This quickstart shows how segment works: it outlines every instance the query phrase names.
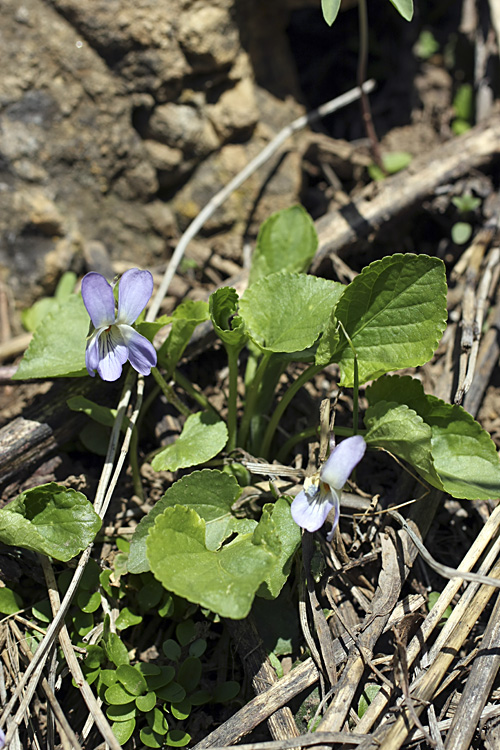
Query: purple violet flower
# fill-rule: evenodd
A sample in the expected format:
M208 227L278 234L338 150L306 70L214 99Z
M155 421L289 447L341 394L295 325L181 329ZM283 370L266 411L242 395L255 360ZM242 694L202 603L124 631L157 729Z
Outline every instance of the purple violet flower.
M0 729L0 750L1 750L1 748L4 748L5 744L5 734L2 729Z
M357 435L344 440L334 448L320 470L319 476L313 477L305 483L304 488L294 499L291 506L291 513L294 520L301 527L311 532L318 530L324 523L331 509L335 509L335 515L331 532L328 536L333 532L338 522L342 490L355 466L360 462L364 455L366 448L366 444L363 436Z
M134 268L125 272L119 281L118 310L116 315L113 288L101 274L94 272L87 273L82 281L81 291L84 303L92 322L94 329L88 339L86 350L86 368L93 378L96 370L103 380L114 381L120 377L123 365L129 360L133 368L142 375L149 375L152 367L156 365L157 359L155 347L144 337L131 327L150 299L153 289L153 279L150 272Z

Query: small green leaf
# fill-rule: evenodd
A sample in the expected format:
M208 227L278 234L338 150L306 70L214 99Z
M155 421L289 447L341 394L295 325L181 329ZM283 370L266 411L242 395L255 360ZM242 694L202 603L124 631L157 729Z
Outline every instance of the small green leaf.
M110 633L105 645L107 654L110 661L114 663L116 667L129 664L129 658L127 649L125 645L118 635L114 633Z
M241 320L237 315L239 298L236 290L230 287L222 287L214 292L210 297L209 302L209 309L212 322L215 331L225 346L239 350L243 347L248 338Z
M184 731L179 729L171 729L167 734L165 740L167 745L173 747L183 747L188 744L191 740L191 735Z
M126 689L130 693L135 696L138 696L147 692L147 687L146 680L140 670L135 667L128 664L121 664L116 671L117 679Z
M171 704L171 711L173 716L178 720L182 721L186 719L190 714L192 707L192 705L189 699L185 699L180 702L175 704Z
M152 691L136 698L136 703L137 709L144 713L151 711L155 707L157 699L156 693Z
M214 702L221 703L232 701L236 698L240 691L241 687L239 683L235 681L227 681L215 686L213 697Z
M404 404L393 402L379 401L367 409L365 417L365 423L368 429L365 438L368 445L382 448L409 462L421 475L424 479L439 489L444 489L435 471L432 456L432 429L415 411Z
M136 721L134 717L126 721L116 722L112 724L112 731L120 745L124 745L130 738L133 734L136 726Z
M145 613L150 611L158 605L164 593L164 589L159 582L155 580L141 587L137 595L137 602L141 612ZM130 557L132 554L132 545L131 547L131 552L129 556L128 565L130 571Z
M165 447L153 458L152 465L153 469L157 471L169 470L173 471L206 462L218 454L226 444L228 436L226 424L212 412L199 412L189 416L186 420L181 434L174 443Z
M135 327L138 332L152 342L157 333L166 325L170 323L174 319L170 316L164 315L152 322L142 321L137 323Z
M451 231L451 235L452 239L455 244L460 245L465 244L469 240L472 235L472 227L469 223L465 222L456 222L452 227Z
M172 317L172 328L166 340L162 345L158 352L158 364L166 369L169 376L172 374L190 339L194 330L199 324L209 319L208 306L207 302L202 301L184 300L174 311Z
M162 649L164 654L169 660L174 661L178 661L181 655L181 648L179 644L174 639L168 639L162 643Z
M175 676L175 669L170 666L161 666L159 673L153 674L145 675L148 689L150 691L156 691L162 688L172 682Z
M168 685L157 690L157 696L163 700L168 702L172 702L176 703L184 700L186 696L186 692L182 686L176 682L173 682Z
M396 254L371 263L347 286L336 307L335 314L344 327L357 354L360 384L392 370L421 365L428 361L436 348L445 327L447 318L446 301L446 283L444 265L441 260L424 255ZM354 355L342 332L341 341L336 357L342 372L341 385L352 387L354 380Z
M116 417L116 410L106 406L102 406L81 395L77 395L67 399L67 406L73 411L84 413L96 422L107 427L113 427Z
M284 353L300 352L312 346L326 327L330 319L330 315L345 287L339 283L317 277L287 272L280 272L261 279L246 290L240 302L240 315L253 341L265 351Z
M75 287L77 277L74 272L65 272L62 276L58 283L54 296L50 298L43 298L35 302L32 307L22 312L22 322L25 328L29 331L34 331L42 322L45 317L59 308L59 305L70 297Z
M453 106L457 118L469 123L473 120L474 100L474 94L473 87L468 83L464 83L458 88L453 101Z
M95 669L105 664L106 660L106 656L103 648L95 644L91 644L85 646L87 653L84 663L86 668Z
M321 4L323 16L326 23L330 26L334 23L340 9L341 0L321 0Z
M147 556L153 573L167 589L220 615L237 619L247 616L257 588L266 577L275 560L275 555L262 544L254 542L252 535L242 535L216 552L207 549L205 545L206 523L194 510L178 505L173 508L167 508L157 519L147 538Z
M72 618L73 623L76 631L82 638L88 634L92 630L94 626L94 619L92 613L87 613L80 611L76 611Z
M142 616L134 614L128 607L124 607L120 612L116 620L116 629L121 631L141 623L143 619Z
M362 695L360 697L358 704L358 717L361 718L364 714L380 690L381 686L376 684L368 683L364 686Z
M413 4L413 0L390 0L390 1L400 14L406 21L412 21L414 9Z
M128 703L121 705L111 705L107 708L106 713L107 718L111 721L119 722L128 721L131 719L135 718L137 711L136 706L132 703Z
M42 323L34 333L33 338L13 378L18 380L34 378L45 378L79 376L87 375L85 364L85 356L86 340L89 328L89 317L80 295L72 295L44 318Z
M383 155L382 159L385 170L390 174L394 174L406 168L411 162L413 157L409 152L401 151L396 151L392 152L389 152Z
M207 640L200 638L194 641L194 642L190 644L189 648L189 652L190 656L198 657L198 658L202 656L205 652L207 647Z
M309 215L302 206L296 205L289 208L276 212L263 223L259 231L255 250L253 255L249 279L249 286L259 280L279 271L302 272L307 270L315 254L318 244L318 239L314 223ZM339 6L341 0L334 0Z
M192 619L188 619L179 623L176 627L176 637L178 641L181 646L185 646L191 642L195 638L196 634L196 628L194 623Z
M202 671L202 665L200 659L191 656L186 658L180 667L177 674L177 682L185 689L186 693L190 693L194 691L200 682Z
M101 520L94 510L91 504L83 494L54 483L50 483L25 491L10 503L0 510L0 541L7 545L21 547L45 554L62 561L66 562L83 550L92 542L101 525Z
M162 736L156 733L149 727L146 727L140 730L140 739L146 747L153 748L161 748L163 744L163 740Z
M167 718L164 713L160 708L156 708L148 714L146 718L151 729L156 733L162 736L166 734L168 730L168 723Z
M101 596L100 592L96 591L92 593L87 591L82 591L78 593L76 600L79 607L83 612L88 613L92 613L98 610L101 605Z
M22 598L14 591L7 587L0 587L0 613L8 615L17 613L17 612L24 607Z
M105 698L106 702L112 705L124 705L129 704L134 705L135 697L124 688L125 687L118 682L108 687L105 693Z

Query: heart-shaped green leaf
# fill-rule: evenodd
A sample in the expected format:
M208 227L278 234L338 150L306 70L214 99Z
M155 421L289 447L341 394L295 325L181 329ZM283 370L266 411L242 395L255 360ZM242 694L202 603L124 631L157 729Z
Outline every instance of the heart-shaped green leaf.
M204 520L192 509L177 505L173 508L167 508L157 519L147 538L147 556L153 573L167 590L205 607L223 616L237 619L246 617L250 609L256 590L265 579L277 557L265 544L256 544L251 534L241 535L218 551L208 550L205 544L206 525Z
M13 378L19 379L65 377L86 375L85 358L86 339L89 331L90 320L80 295L72 295L63 302L52 312L46 316L33 334L33 338Z
M249 279L249 285L278 271L302 272L306 271L315 254L318 244L318 239L314 224L311 218L302 206L296 205L278 212L268 218L261 226L258 234L256 246L253 256Z
M238 519L231 512L231 508L240 495L241 490L235 478L223 472L205 469L201 471L196 471L174 483L150 512L138 525L132 539L128 561L128 570L134 574L150 570L146 555L146 538L157 517L167 508L181 505L192 508L206 523L206 547L210 550L216 550L232 532L249 533L258 523L250 519Z
M402 404L407 404L410 409L414 410L431 429L431 450L434 469L444 490L454 497L468 499L485 499L500 497L500 463L495 446L488 433L461 406L449 404L433 396L425 394L422 384L418 380L407 377L392 376L382 378L371 385L367 390L367 396L370 403L374 404L385 399ZM428 481L435 486L439 485L423 474ZM395 444L393 452L401 456Z
M94 510L91 504L83 494L54 483L50 483L25 491L10 503L0 510L0 539L4 544L26 548L42 553L62 561L68 561L88 546L93 540L101 525L101 520Z
M339 283L312 276L287 272L281 272L261 279L246 290L240 302L240 315L253 341L266 351L284 353L300 352L312 346L329 323L331 313L345 287Z
M370 264L347 286L336 307L335 315L342 324L350 339L358 358L359 382L363 383L387 372L405 367L422 365L430 359L437 346L445 327L447 318L446 303L446 283L444 265L441 260L423 255L396 254ZM341 345L334 360L339 362L342 372L341 385L352 386L354 382L354 353L340 330Z

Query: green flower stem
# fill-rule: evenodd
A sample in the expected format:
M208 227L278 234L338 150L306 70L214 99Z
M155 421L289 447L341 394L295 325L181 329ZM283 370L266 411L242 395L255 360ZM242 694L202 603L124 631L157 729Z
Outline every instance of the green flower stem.
M283 414L290 402L303 385L317 373L324 368L320 365L311 365L302 373L286 392L277 406L270 420L262 443L260 455L267 459L273 437L279 422Z
M286 465L288 455L296 444L302 441L305 441L311 438L318 437L319 426L315 426L301 431L293 435L287 440L278 453L276 459L279 464Z
M176 383L181 386L186 393L204 409L212 411L220 417L219 412L215 408L203 394L194 388L192 384L178 369L174 369L172 376Z
M225 449L229 452L235 449L236 445L237 431L237 395L238 373L238 362L239 350L233 347L226 347L228 360L229 376L229 391L227 407L228 409L227 417L228 437L228 441Z
M268 363L272 353L270 352L265 352L258 366L252 381L247 387L247 393L244 411L240 426L238 441L239 446L244 447L247 442L250 430L251 419L255 416L255 407L261 386Z
M133 428L130 441L129 458L129 462L131 469L134 489L134 493L144 502L144 492L140 476L140 470L138 456L138 432L137 425Z
M168 402L172 404L182 415L187 417L191 415L191 411L187 406L182 403L173 390L172 386L168 385L156 367L153 367L151 371L153 376L166 398Z

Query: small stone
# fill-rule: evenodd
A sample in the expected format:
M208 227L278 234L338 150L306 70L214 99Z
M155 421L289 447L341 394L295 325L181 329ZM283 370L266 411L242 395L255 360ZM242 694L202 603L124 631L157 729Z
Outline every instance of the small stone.
M187 13L182 16L179 31L179 40L182 48L188 60L196 72L209 71L226 66L232 62L238 54L239 46L239 37L238 30L227 11L221 8L209 6L202 7L195 12Z
M244 78L222 94L216 104L207 108L211 121L223 142L235 137L250 136L253 129L258 120L259 116L252 79Z

